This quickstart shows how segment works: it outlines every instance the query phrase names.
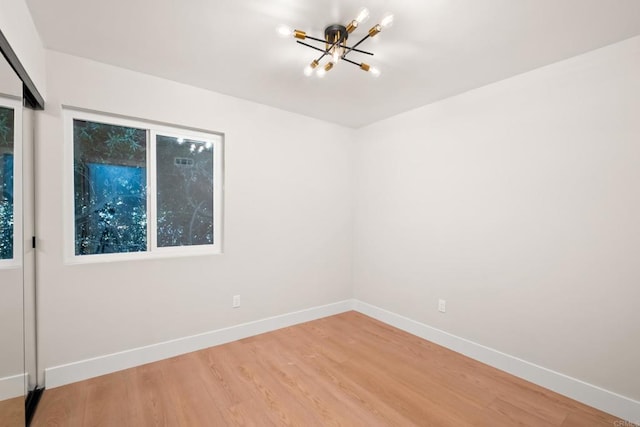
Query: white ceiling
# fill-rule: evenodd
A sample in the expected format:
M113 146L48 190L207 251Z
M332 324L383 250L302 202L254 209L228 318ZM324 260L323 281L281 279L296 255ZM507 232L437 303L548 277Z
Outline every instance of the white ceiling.
M360 127L401 112L640 34L640 0L340 0L27 0L45 47L181 82L352 127ZM394 25L363 44L362 48L376 53L371 59L353 54L352 59L361 58L380 68L383 74L377 79L350 64L341 62L324 79L303 76L302 69L318 55L315 51L297 44L293 38L281 38L275 30L284 24L321 38L326 25L351 21L364 5L371 11L371 18L350 36L349 42L357 40L389 11L395 15Z

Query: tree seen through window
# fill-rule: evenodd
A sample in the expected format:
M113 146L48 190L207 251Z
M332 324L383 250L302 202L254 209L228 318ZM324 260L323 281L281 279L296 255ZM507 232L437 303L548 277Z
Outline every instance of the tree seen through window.
M10 108L0 107L0 260L9 259L13 259L14 245L14 157L13 153L14 147L14 110Z
M157 175L157 247L213 244L213 145L207 142L158 135L156 139Z
M147 135L146 130L74 119L74 187L75 219L75 255L81 255L145 251L147 247L146 145Z

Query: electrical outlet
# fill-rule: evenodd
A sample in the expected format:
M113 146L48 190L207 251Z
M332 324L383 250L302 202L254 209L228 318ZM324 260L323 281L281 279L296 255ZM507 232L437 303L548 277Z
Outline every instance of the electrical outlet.
M233 308L237 308L240 307L240 295L234 295L233 298L232 306Z
M439 299L438 302L438 311L445 313L446 311L446 301L443 299Z

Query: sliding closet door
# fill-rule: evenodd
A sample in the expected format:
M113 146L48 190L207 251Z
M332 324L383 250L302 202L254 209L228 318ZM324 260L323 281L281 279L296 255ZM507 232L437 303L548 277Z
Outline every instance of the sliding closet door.
M25 426L25 403L26 377L24 369L24 318L22 250L23 246L22 221L22 84L4 58L0 56L0 426L4 427Z

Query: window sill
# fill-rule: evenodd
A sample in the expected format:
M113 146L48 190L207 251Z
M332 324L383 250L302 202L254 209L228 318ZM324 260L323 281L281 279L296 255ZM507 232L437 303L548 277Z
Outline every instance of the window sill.
M65 265L77 265L120 262L152 260L161 259L175 258L198 257L222 255L224 253L218 248L188 248L182 247L179 249L170 248L147 252L113 253L113 254L75 255L67 256L65 260Z

